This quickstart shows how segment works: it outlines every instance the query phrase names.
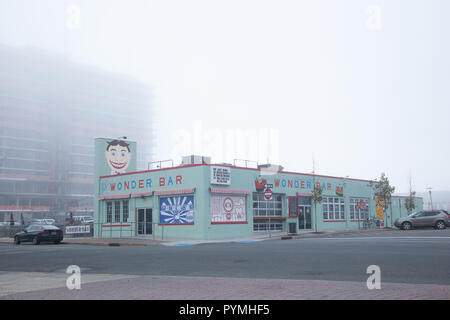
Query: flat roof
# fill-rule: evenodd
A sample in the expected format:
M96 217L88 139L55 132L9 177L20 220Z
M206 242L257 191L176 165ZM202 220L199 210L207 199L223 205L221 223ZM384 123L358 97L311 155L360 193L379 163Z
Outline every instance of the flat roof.
M105 178L121 176L129 175L134 174L138 174L150 172L154 172L168 170L200 166L216 166L232 168L239 169L257 171L270 172L274 172L286 174L302 175L320 177L338 179L342 179L355 181L370 182L376 183L378 181L372 180L341 177L324 175L308 173L304 173L287 171L278 171L262 169L254 168L242 167L230 165L216 164L207 164L203 163L201 164L179 165L179 166L163 168L132 172L113 175L100 176L100 178Z

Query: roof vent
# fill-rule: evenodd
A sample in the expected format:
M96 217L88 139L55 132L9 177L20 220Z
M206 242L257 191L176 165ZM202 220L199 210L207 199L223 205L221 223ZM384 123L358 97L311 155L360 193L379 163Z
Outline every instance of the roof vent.
M201 156L195 155L191 155L189 156L183 156L182 159L182 165L201 164L211 164L211 157Z
M260 164L262 165L258 165L258 169L260 169L262 171L274 171L278 172L283 170L284 168L284 167L280 165L268 164Z

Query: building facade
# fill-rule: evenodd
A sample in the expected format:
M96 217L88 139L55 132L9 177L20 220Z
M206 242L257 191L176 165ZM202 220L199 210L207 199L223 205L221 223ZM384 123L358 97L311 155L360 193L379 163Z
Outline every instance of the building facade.
M70 62L66 58L49 54L41 50L29 48L15 48L0 46L0 221L9 221L12 215L16 222L21 221L21 215L25 219L50 217L63 219L70 212L76 215L93 215L94 191L94 150L93 139L101 133L105 133L111 136L125 135L142 140L139 163L143 167L152 156L151 98L147 87L127 77Z
M96 166L95 237L143 236L151 236L170 238L201 239L225 239L251 236L258 232L278 231L288 233L295 233L311 230L340 230L361 228L368 218L375 222L375 227L391 227L396 218L408 215L404 205L404 197L394 197L386 213L377 206L378 199L374 196L374 181L281 171L263 167L251 168L209 163L200 156L198 161L188 162L179 166L145 171L136 171L132 169L111 175L105 152L113 139L96 139ZM323 197L322 202L314 204L312 193L314 184L321 187ZM421 198L416 198L416 207L419 211L423 206ZM135 149L135 142L127 142L131 147Z

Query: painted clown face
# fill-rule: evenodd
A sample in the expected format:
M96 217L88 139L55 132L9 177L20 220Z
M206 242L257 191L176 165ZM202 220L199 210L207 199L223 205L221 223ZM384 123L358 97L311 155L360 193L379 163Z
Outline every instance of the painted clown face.
M109 166L112 170L112 174L116 174L125 173L129 165L131 158L131 153L128 146L129 145L122 141L112 141L108 146L105 152L105 156Z

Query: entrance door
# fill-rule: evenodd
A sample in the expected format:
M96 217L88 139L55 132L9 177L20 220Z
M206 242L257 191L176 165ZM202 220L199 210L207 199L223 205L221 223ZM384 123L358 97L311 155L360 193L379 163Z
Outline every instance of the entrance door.
M138 235L148 235L152 234L152 209L150 208L141 208L143 209L138 209L138 220L137 218L138 223L137 227L138 231Z
M298 202L299 204L299 230L305 230L310 229L312 228L312 224L311 203L311 197L305 196L299 196Z

